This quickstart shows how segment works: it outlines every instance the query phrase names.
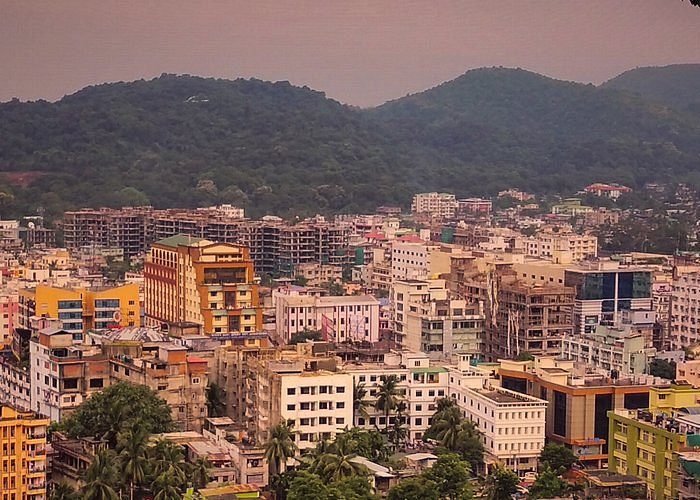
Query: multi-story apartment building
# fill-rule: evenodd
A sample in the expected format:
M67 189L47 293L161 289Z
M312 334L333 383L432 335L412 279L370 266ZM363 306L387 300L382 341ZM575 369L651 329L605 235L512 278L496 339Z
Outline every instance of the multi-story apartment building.
M292 423L295 431L295 443L300 454L314 448L317 442L325 439L332 440L347 426L352 426L353 404L352 377L349 373L339 370L336 359L331 357L311 356L304 356L273 360L254 360L249 368L247 395L249 428L252 432L257 443L267 442L271 428L283 421Z
M192 322L202 325L206 334L249 333L262 331L262 309L259 301L258 286L254 278L253 262L246 247L224 243L217 243L184 235L178 235L154 243L144 266L146 320L149 325L154 325Z
M631 188L618 184L595 183L585 187L583 192L606 198L617 199L620 195L632 192Z
M189 210L183 209L156 210L151 207L128 207L117 209L84 210L66 213L64 217L65 244L72 252L84 246L122 248L126 258L145 253L152 243L185 233L191 237L247 246L256 267L256 272L265 273L291 272L294 267L301 264L312 263L344 266L351 263L351 256L348 250L348 241L352 228L350 223L329 223L320 217L302 221L297 224L288 224L276 217L268 217L258 221L250 221L243 218L243 210L229 205Z
M651 331L647 334L625 328L598 326L595 333L581 335L573 334L565 335L562 340L561 354L566 359L585 364L600 370L601 372L618 376L639 375L648 373L649 364L656 356L656 350L653 346Z
M0 298L0 348L4 347L7 348L11 344L15 326L18 326L19 304L19 298L18 293L14 290L6 289Z
M415 279L426 279L438 277L440 273L449 273L450 269L450 260L448 254L440 252L440 246L421 241L418 237L417 241L413 241L399 240L392 242L391 251L391 278L393 283L398 280Z
M276 320L277 332L285 341L289 341L293 334L307 330L320 330L326 340L338 342L377 342L379 338L379 300L369 295L337 296L324 296L277 294L276 299Z
M419 193L414 195L411 207L411 212L420 215L426 215L439 218L450 218L454 217L458 204L454 194L446 193L431 192L429 193Z
M157 393L171 408L173 421L184 431L201 431L207 413L206 400L206 388L208 384L208 359L199 356L195 353L188 353L188 347L163 339L164 335L159 332L144 328L109 331L100 340L102 350L109 363L109 383L124 381L148 387Z
M472 420L483 436L485 449L488 454L520 475L537 470L538 459L545 442L545 420L547 401L511 390L491 385L481 388L463 388L466 403L459 404L467 418Z
M141 326L139 288L138 284L126 284L122 286L82 288L62 288L43 285L39 285L34 288L19 290L19 326L30 329L31 317L39 317L57 318L62 321L64 330L72 333L81 334L91 329L99 329L117 326Z
M406 405L405 416L409 441L419 441L432 422L432 417L435 412L437 400L449 396L448 381L448 370L443 367L431 365L428 356L424 353L412 351L397 351L386 354L381 363L348 363L343 366L344 370L351 374L353 384L363 386L367 392L367 416L354 415L354 425L368 429L392 427L397 417L395 413L390 414L388 421L384 413L373 406L382 383L388 376L394 375L398 380L398 387L400 398Z
M536 357L534 361L519 362L502 360L498 369L501 385L505 388L542 399L548 402L545 421L545 432L547 439L568 446L586 468L602 468L608 456L608 427L607 412L616 409L628 409L649 408L650 387L663 381L650 376L633 376L614 379L606 375L592 373L584 367L576 367L573 361L565 361L550 357Z
M670 344L672 349L682 349L686 346L700 342L700 267L675 267L673 276L670 307Z
M456 285L468 302L483 304L486 320L486 329L484 339L484 355L491 360L514 357L523 352L540 355L559 354L561 347L561 339L566 335L571 334L573 329L572 314L574 303L574 288L551 283L542 284L530 284L517 278L513 272L491 272L474 275Z
M574 262L597 257L598 241L596 235L579 235L570 230L554 230L560 228L546 227L533 236L524 240L524 252L529 256L550 259L563 253L568 253L572 262Z
M649 498L662 500L678 498L679 452L691 443L695 444L700 443L700 436L691 434L681 433L677 422L663 415L644 410L615 409L608 412L609 420L609 450L608 469L613 473L637 476L644 480L648 488Z
M59 421L88 398L90 394L100 391L109 384L109 375L107 358L98 346L83 346L82 333L74 333L63 329L49 327L37 332L30 340L30 366L32 386L31 391L31 408L39 414L47 416L53 421Z
M465 214L490 214L492 210L492 201L487 199L477 198L467 198L458 200L457 203L459 212Z
M11 357L0 356L0 404L7 404L19 410L26 411L31 410L31 388L30 373L28 366L20 364L19 362Z
M319 286L330 283L338 283L342 281L343 273L343 268L340 266L320 264L316 263L299 264L294 270L294 275L303 277L306 281L306 286Z
M653 277L652 288L652 305L656 314L657 334L655 338L655 347L660 351L671 349L671 300L673 289L672 276L660 273L655 273Z
M484 316L477 305L467 304L465 300L450 299L445 280L422 281L418 280L401 280L395 282L391 296L396 335L402 346L412 350L425 352L434 358L450 359L453 354L460 353L478 357L481 352L484 329Z
M49 423L48 419L39 418L33 413L18 410L10 406L2 405L0 409L0 479L0 498L9 499L44 500L48 499L46 485L46 432Z

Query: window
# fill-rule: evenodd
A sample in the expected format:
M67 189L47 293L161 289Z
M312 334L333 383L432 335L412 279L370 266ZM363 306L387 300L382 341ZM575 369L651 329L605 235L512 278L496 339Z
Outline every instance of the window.
M415 395L417 396L415 397L422 397L422 390L417 390Z
M337 386L336 389L336 393L345 393L345 387L343 386Z
M420 426L422 425L422 418L416 418L415 421L415 425Z
M288 404L287 406L287 410L290 411L294 411L295 409L295 404Z
M296 393L296 389L294 388L288 388L287 391L287 395L295 395Z
M344 409L345 407L345 403L343 402L339 402L336 404L336 408L339 409Z
M345 424L344 423L344 418L342 417L338 417L340 418L336 418L336 424L341 425Z
M199 384L200 382L200 378L196 377L193 377L192 380L192 384Z

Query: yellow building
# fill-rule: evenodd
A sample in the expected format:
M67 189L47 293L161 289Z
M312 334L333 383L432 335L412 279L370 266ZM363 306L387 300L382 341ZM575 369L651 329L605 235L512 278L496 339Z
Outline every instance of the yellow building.
M219 243L183 235L178 235L154 243L144 266L146 316L149 325L158 326L164 323L172 324L190 322L202 325L206 334L248 334L262 331L262 308L259 301L258 286L254 279L253 263L247 247L224 243Z
M9 406L1 406L0 411L0 498L10 500L32 499L37 500L46 498L46 429L49 423L48 419L40 419L30 412L20 412Z
M670 384L665 386L649 387L649 411L653 414L657 414L662 413L668 416L674 416L677 411L682 408L700 406L700 389L688 384Z
M138 284L127 284L119 286L106 288L63 288L39 285L36 288L21 290L19 294L19 325L29 329L30 318L34 316L60 319L63 324L63 329L72 333L84 333L92 329L102 329L116 327L141 326L141 320Z

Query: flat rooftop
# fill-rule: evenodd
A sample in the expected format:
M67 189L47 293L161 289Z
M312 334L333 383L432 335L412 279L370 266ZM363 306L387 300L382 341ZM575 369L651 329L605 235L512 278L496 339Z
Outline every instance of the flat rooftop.
M523 401L521 399L509 394L496 391L492 391L478 390L479 393L495 402L500 403L519 403Z

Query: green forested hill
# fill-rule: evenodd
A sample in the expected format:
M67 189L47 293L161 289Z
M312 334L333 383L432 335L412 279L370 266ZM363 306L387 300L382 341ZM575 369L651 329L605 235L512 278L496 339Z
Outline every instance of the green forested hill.
M645 98L683 110L690 108L695 112L700 113L700 64L679 64L660 67L646 67L629 70L606 82L601 86L604 88L624 90L636 93Z
M311 89L254 80L231 81L167 75L153 80L91 86L56 103L15 101L0 104L0 190L0 216L33 212L40 206L51 216L67 208L147 203L162 207L231 203L244 205L252 216L273 212L285 216L371 210L380 204L408 204L413 192L436 189L453 191L460 196L487 194L512 185L540 192L571 192L592 181L614 181L637 186L651 180L700 182L700 118L623 91L558 81L521 70L487 69L473 71L435 88L367 111L345 106Z

